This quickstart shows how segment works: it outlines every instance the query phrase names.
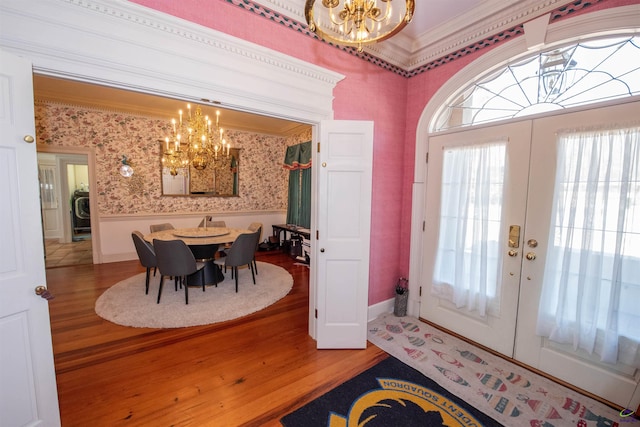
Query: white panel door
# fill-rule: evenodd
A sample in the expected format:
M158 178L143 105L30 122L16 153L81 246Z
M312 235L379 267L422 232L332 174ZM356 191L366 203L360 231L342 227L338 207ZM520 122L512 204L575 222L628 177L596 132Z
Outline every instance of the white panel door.
M373 137L373 122L329 121L320 123L320 147L317 164L318 190L317 196L318 210L317 273L317 334L317 348L366 348L369 277Z
M606 364L599 361L599 356L580 350L574 351L571 345L558 344L536 335L536 325L543 278L552 208L556 162L556 142L558 133L586 127L592 129L612 129L621 124L637 122L640 103L636 102L534 120L531 156L531 171L528 194L528 206L524 242L536 240L537 246L529 246L526 242L522 252L535 255L535 259L523 258L520 305L517 326L515 355L516 359L604 398L621 406L635 408L640 404L640 370L623 364ZM640 307L640 301L635 301L635 308Z
M7 426L45 425L50 426L60 425L48 306L48 301L36 295L35 288L46 284L38 185L31 63L1 50L0 59L3 68L0 74L0 197L4 206L0 211L0 239L2 246L0 260L0 425Z
M521 261L520 253L522 242L518 242L518 247L508 247L508 233L511 225L523 226L525 217L526 187L528 175L528 163L530 132L531 126L529 121L505 125L471 130L433 137L429 141L429 154L424 242L425 256L420 277L422 290L420 316L507 356L512 356L517 310ZM491 142L506 140L506 158L503 200L496 202L504 206L500 231L495 235L490 236L490 241L502 248L498 252L502 257L499 263L502 267L498 279L500 283L496 300L500 303L494 303L492 309L484 316L464 307L459 308L446 298L438 297L432 294L435 261L439 238L443 164L447 151L455 148L480 146Z
M44 159L38 158L38 170L40 189L40 197L44 234L44 238L49 239L62 238L64 233L62 225L61 214L62 206L58 203L58 199L60 191L58 179L59 172L56 166L55 157Z

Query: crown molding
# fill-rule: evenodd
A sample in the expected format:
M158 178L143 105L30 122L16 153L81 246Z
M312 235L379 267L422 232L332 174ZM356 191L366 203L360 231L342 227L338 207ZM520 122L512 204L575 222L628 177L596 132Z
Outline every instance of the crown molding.
M338 73L241 39L122 0L30 0L28 9L21 0L1 0L0 5L0 47L29 58L38 74L97 84L202 103L208 103L242 111L267 112L273 116L307 123L332 118L333 87L345 77Z
M406 71L410 71L481 40L524 23L572 2L571 0L486 0L480 6L423 33L415 40L402 32L392 38L376 44L364 46L365 52ZM304 0L256 0L261 4L275 12L306 25L304 14ZM415 8L427 5L425 3L418 3Z

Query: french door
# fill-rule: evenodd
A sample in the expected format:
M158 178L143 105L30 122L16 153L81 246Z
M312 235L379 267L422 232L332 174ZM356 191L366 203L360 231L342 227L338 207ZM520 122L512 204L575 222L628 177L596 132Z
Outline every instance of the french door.
M464 131L429 138L429 168L427 177L425 248L420 316L501 353L539 369L622 406L635 408L640 402L640 393L637 386L640 376L639 370L621 363L611 364L600 362L600 357L581 350L573 350L573 346L555 343L536 334L536 327L546 261L549 231L552 222L558 134L580 128L613 128L616 124L637 122L636 112L640 110L640 102L614 106ZM499 271L495 276L495 295L490 295L485 314L480 312L476 308L439 290L438 258L447 247L442 245L443 224L450 215L441 205L452 195L441 193L453 191L446 184L447 153L455 158L455 147L480 147L488 141L506 141L503 174L504 191L492 196L501 198L496 203L502 205L499 232L488 237L498 248L495 262L486 264ZM458 242L457 246L449 248L458 252L478 252L474 247L467 248Z
M526 191L528 176L528 156L530 144L531 126L530 120L501 126L470 130L429 138L429 167L427 181L425 243L425 257L421 277L426 281L422 284L421 317L447 328L510 357L513 353L520 278L521 259L517 256L502 256L492 262L493 267L498 270L495 275L496 285L487 303L486 314L482 315L478 310L460 306L446 298L434 295L433 280L436 268L440 229L456 227L473 227L466 224L456 224L449 226L441 221L441 217L452 215L441 215L442 199L456 189L456 178L461 176L473 166L467 165L450 165L456 169L447 174L450 181L443 187L442 177L448 158L453 160L459 150L471 150L495 143L504 147L500 169L502 189L493 195L493 204L500 208L501 224L497 230L492 230L489 234L490 245L499 257L509 252L518 255L520 247L508 248L508 236L510 225L524 225L526 202ZM465 210L473 212L480 200L466 202ZM475 245L466 245L461 250L469 254L478 251ZM475 190L460 189L460 194L455 194L456 200ZM481 171L473 171L469 174L477 175ZM460 265L453 268L460 270L465 267ZM454 252L454 248L450 248L449 252Z
M537 247L527 247L522 265L520 297L514 354L515 359L537 368L624 407L637 408L640 403L640 387L636 387L640 379L640 370L620 362L615 364L600 362L600 356L581 350L574 350L572 345L560 344L535 334L548 249L549 228L553 222L552 216L556 163L558 155L556 140L560 134L573 135L580 133L574 129L599 130L612 130L625 127L634 122L637 127L640 102L635 102L604 108L566 114L535 120L533 124L533 139L530 162L530 173L524 241L536 241ZM636 311L640 311L640 283L637 279L640 270L635 271L635 282L622 285L631 293L624 296ZM627 242L636 247L629 247L633 257L640 258L640 245L631 243L628 235ZM640 194L634 193L629 203L640 203ZM611 203L617 208L619 203L612 191ZM601 246L604 239L598 235L595 244ZM606 164L604 159L598 159L603 170ZM613 207L602 206L601 209L611 211ZM580 195L577 204L581 206L580 198L587 197ZM614 171L617 165L608 165ZM616 172L607 172L614 177ZM527 254L533 259L528 261Z

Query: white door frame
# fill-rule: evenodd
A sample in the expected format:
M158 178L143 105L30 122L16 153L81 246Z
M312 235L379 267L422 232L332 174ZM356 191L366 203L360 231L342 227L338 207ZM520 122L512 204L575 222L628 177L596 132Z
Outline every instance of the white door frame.
M95 173L96 168L95 159L95 151L93 148L71 147L52 147L44 145L38 145L36 150L40 153L50 153L56 155L56 162L60 164L60 157L71 155L78 156L85 156L88 168L89 180L89 188L97 189ZM100 239L99 219L97 203L97 197L90 197L90 219L92 226L91 244L92 248L93 263L98 264L102 263ZM67 206L68 196L65 200L65 195L70 196L64 186L67 185L66 180L66 170L59 169L61 179L59 184L61 188L61 195L60 206ZM64 234L63 238L67 241L71 241L71 233L68 213L62 212L62 217Z

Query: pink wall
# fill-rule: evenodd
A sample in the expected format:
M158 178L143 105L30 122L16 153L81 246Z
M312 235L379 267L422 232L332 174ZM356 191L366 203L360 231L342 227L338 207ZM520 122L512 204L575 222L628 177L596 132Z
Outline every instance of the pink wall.
M346 76L337 86L334 92L334 118L346 120L370 120L375 122L374 136L373 195L369 305L394 297L393 289L398 276L408 276L410 247L411 196L413 177L417 122L430 98L447 79L488 50L482 49L408 79L369 63L339 49L223 0L131 0L136 3L215 29L340 73ZM638 3L638 0L602 0L594 7L585 8L587 13L602 8Z

